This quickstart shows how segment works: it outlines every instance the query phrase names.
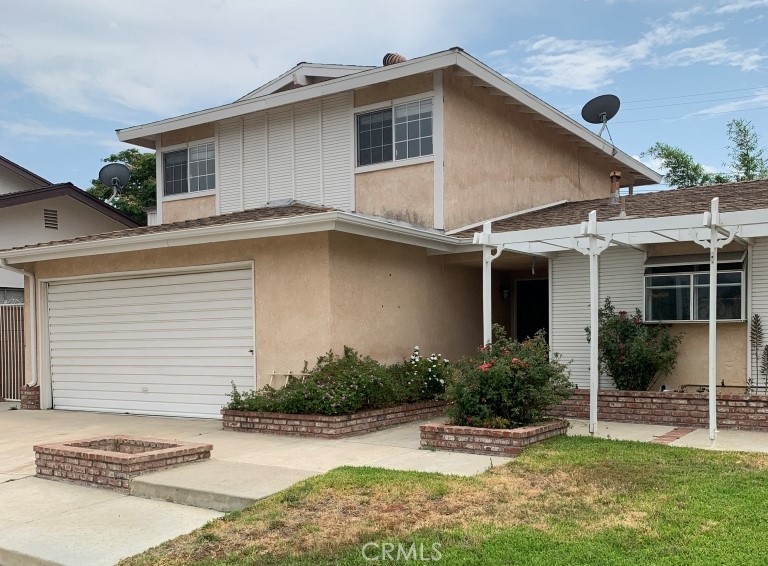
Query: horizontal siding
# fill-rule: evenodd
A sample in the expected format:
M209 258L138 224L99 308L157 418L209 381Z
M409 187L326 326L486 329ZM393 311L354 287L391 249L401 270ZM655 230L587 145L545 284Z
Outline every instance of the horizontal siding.
M49 342L54 408L217 418L233 382L243 389L253 388L254 382L253 333L253 292L251 270L245 269L217 272L169 275L71 283L51 283L48 288Z
M750 294L751 302L751 308L752 314L759 314L763 322L763 326L764 330L768 331L768 238L755 239L752 251L751 272L751 288L746 291ZM757 378L757 368L752 367L753 382L761 385L765 385L766 376L760 376L759 381ZM754 366L754 355L752 354L752 366ZM750 353L752 347L748 345Z

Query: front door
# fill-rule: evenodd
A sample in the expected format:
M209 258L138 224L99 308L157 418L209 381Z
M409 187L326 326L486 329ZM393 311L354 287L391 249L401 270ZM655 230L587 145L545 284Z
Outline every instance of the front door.
M521 341L531 337L539 330L545 330L548 338L549 324L549 288L547 279L537 279L533 280L516 280L515 314L515 321L516 339Z

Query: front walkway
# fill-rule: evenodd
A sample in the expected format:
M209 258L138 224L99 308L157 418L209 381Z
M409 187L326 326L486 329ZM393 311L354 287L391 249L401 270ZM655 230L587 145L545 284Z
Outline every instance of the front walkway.
M0 499L3 503L0 518L0 565L68 564L83 566L110 564L197 528L223 513L205 508L234 509L283 489L303 479L343 465L366 466L466 475L472 475L508 461L504 458L419 450L418 422L370 434L339 440L314 439L222 431L220 421L53 411L12 411L10 403L0 403ZM110 435L123 434L173 440L208 442L214 446L211 460L149 475L134 481L134 497L114 492L35 478L33 444ZM627 440L668 442L675 446L768 452L768 433L736 431L721 431L715 444L710 445L707 430L684 431L667 426L599 422L599 437ZM573 420L568 434L587 434L587 421Z

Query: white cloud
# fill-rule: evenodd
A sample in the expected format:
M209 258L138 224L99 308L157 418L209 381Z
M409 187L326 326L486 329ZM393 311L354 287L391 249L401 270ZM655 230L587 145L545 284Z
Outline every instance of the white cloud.
M720 104L706 108L691 114L691 116L702 116L743 111L751 108L768 106L768 88L763 88L758 90L754 95L744 99Z
M715 14L726 14L733 13L748 9L757 8L763 8L768 7L768 0L736 0L734 1L726 2L722 3L720 7L715 10Z
M768 58L760 54L757 49L740 50L730 50L727 40L718 40L713 42L694 47L684 48L670 53L659 59L659 65L673 67L688 66L694 64L724 65L738 68L743 71L754 71L760 67L760 63Z
M64 127L52 126L36 121L28 121L12 122L0 120L0 130L15 137L35 140L43 138L91 138L98 134L92 131Z
M705 12L705 10L702 6L698 5L686 10L677 11L670 13L670 18L674 20L683 21L687 21L693 16L701 14Z
M114 2L87 0L63 3L50 0L14 4L13 10L3 10L3 30L0 36L0 79L4 76L23 85L27 95L41 97L56 109L128 123L147 112L161 118L232 101L277 76L300 61L379 64L383 53L395 50L412 57L454 46L460 29L491 18L490 13L453 17L453 0L446 7L438 0L412 3L407 0L392 0L388 5L388 13L407 13L410 20L420 22L417 34L407 25L379 25L371 20L370 5L339 0L313 3L299 0L286 0L268 5L244 0L202 0L193 4L181 0ZM347 52L349 58L337 62L335 54Z

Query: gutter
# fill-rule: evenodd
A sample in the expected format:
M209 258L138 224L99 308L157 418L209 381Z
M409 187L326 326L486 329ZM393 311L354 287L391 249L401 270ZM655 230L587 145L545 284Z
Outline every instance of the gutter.
M72 257L136 251L151 249L237 240L290 235L334 230L413 245L446 252L456 251L468 244L469 240L433 232L427 229L409 226L338 211L332 211L287 218L236 223L149 233L140 235L48 245L34 248L11 249L0 252L4 264L10 259L14 263L29 261L42 261Z
M29 380L25 380L25 385L29 387L33 387L38 385L37 357L37 328L36 305L36 279L35 275L22 269L10 266L3 257L0 257L0 268L23 275L30 285L28 285L30 297L28 302L30 334L29 333L30 371L31 375Z

